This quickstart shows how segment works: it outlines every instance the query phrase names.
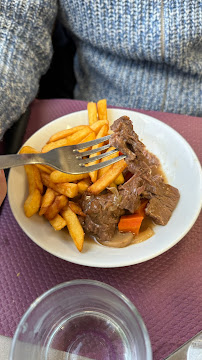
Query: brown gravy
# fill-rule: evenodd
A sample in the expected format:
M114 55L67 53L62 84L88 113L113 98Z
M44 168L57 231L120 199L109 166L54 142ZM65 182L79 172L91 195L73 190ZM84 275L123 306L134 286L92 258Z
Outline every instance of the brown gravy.
M152 175L160 175L163 179L164 182L167 183L167 178L162 168L161 164L157 165L159 166L153 166L152 169Z

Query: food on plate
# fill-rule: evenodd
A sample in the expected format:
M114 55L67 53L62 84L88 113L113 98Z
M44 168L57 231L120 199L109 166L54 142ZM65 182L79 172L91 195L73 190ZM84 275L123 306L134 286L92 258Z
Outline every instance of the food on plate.
M84 216L87 216L83 213L82 208L77 204L79 203L72 202L74 201L69 201L69 206L74 213L78 215L86 217Z
M45 212L44 215L48 220L52 220L68 203L68 200L66 196L64 195L57 195L54 200L53 202L48 208Z
M96 138L97 139L101 138L107 135L108 133L109 128L108 124L106 124L102 126L97 135ZM89 173L90 177L92 182L95 183L97 179L98 170L97 170ZM92 147L93 151L94 149L98 149L104 145L104 143L98 143L100 144L93 145ZM96 160L91 162L87 165L91 166L96 164L99 163L99 160ZM96 157L94 156L98 155L102 153L98 151L97 153L90 155L90 159L91 158Z
M117 157L118 155L119 157L119 151L115 152L107 156L100 160L100 162L107 161ZM107 166L98 170L98 178L102 177L103 174L104 176L105 171L106 173L108 169L109 171L110 166L111 165ZM106 151L106 153L110 152L116 148L113 147L109 147Z
M41 178L41 174L39 168L35 165L26 165L24 166L28 182L29 194L24 204L24 211L26 216L29 217L33 216L34 214L38 212L40 208L42 195L43 191L43 184ZM37 152L33 149L29 150L31 149L28 147L23 147L27 149L21 149L20 153L24 153Z
M80 181L78 181L77 186L78 186L78 190L79 194L83 194L89 187L91 183L91 182L90 178L86 178L88 179L84 179Z
M96 123L94 123L90 126L91 130L92 130L97 134L104 125L108 125L109 127L109 123L108 120L101 120L97 121Z
M82 251L84 240L85 234L83 229L77 216L72 210L69 206L61 210L61 214L65 221L66 221L67 227L72 238L76 246L79 251Z
M21 154L29 154L40 153L40 151L38 151L30 146L24 146L24 148L23 146L19 152ZM37 167L44 172L48 173L49 175L54 169L55 171L55 169L47 165L37 164L36 163L36 167Z
M34 165L25 165L25 171L27 176L29 188L29 192L30 194L36 189L38 189L42 195L43 189L43 184L42 184L40 172L38 168Z
M94 145L92 149L97 149L97 153L90 156L92 160L91 164L105 161L117 157L121 153L126 155L125 159L97 171L89 172L86 165L86 173L79 175L66 174L45 165L26 165L25 169L27 176L29 188L29 194L24 205L25 216L30 217L37 213L45 218L57 232L66 227L78 250L82 251L85 238L85 234L103 245L114 247L124 247L130 244L145 241L154 234L154 224L166 226L179 200L180 195L178 189L166 183L159 159L148 151L135 132L131 120L125 115L114 121L110 128L107 116L107 99L102 99L95 103L91 102L87 104L88 116L88 125L80 125L66 130L62 130L52 135L46 144L42 144L42 153L57 147L87 142L111 134L109 141L110 146L106 153L117 148L117 152L107 156L104 159L93 161L93 157L100 154L100 148L104 143ZM30 153L39 152L31 147L26 146L21 149L20 153Z
M115 147L116 147L123 153L127 155L126 160L129 171L134 175L126 183L120 186L121 203L121 207L133 213L141 204L142 199L147 199L148 203L145 209L145 214L151 217L156 224L166 225L179 200L179 191L174 187L165 183L163 177L158 172L160 166L160 162L154 155L150 153L139 139L137 134L133 130L132 122L126 117L124 116L115 121L111 127L113 133L110 139L110 143Z
M49 175L44 172L41 172L41 178L44 185L48 188L50 188L54 190L60 194L64 195L69 198L73 198L77 196L78 194L78 187L77 183L66 182L64 183L55 183L52 181L51 180Z
M140 230L140 227L144 218L144 213L143 215L135 214L135 213L131 215L121 216L121 217L118 224L118 230L121 232L131 232L138 235Z
M120 161L114 164L105 172L103 176L102 176L88 188L88 191L93 194L96 195L100 193L108 187L109 187L112 182L116 180L116 179L122 172L122 171L126 169L127 165L128 164L124 161L126 160L120 160Z
M57 193L52 189L51 188L47 188L42 198L41 205L39 213L40 216L44 215L47 210L51 205L53 202L55 198Z
M92 102L89 102L87 105L88 114L89 124L90 125L91 125L96 122L97 122L98 118L97 112L97 108L96 103Z
M49 151L55 148L60 147L72 145L80 143L83 139L87 137L88 134L92 132L91 128L89 126L85 126L85 127L68 136L64 137L66 138L61 138L58 140L50 142L50 139L49 141L42 149L42 153L48 152Z
M56 231L58 231L64 228L67 224L65 220L63 219L61 215L57 214L53 219L49 220L50 223Z
M47 143L55 142L55 141L66 138L66 137L71 135L79 131L80 130L84 129L86 125L82 125L80 126L76 126L72 128L60 131L53 135L51 137Z
M106 99L102 99L98 101L97 104L98 119L101 120L107 120L107 101Z
M24 206L24 211L26 216L29 217L33 216L35 214L39 211L41 202L41 195L40 191L36 188L33 190L34 191L30 193L25 201Z
M54 170L50 175L50 180L54 182L54 183L58 183L73 182L78 180L82 180L82 179L90 177L88 173L84 174L69 174L63 173L57 170Z

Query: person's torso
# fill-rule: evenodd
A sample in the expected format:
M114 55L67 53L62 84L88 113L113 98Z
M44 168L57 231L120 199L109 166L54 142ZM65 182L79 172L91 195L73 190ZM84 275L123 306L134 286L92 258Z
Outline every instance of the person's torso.
M108 52L114 55L137 61L142 60L160 63L164 62L186 72L196 73L200 73L202 69L201 60L202 43L201 34L201 12L200 1L196 0L158 0L154 1L146 0L81 0L60 0L60 11L62 15L63 21L68 28L74 35L78 42L82 42L104 52Z

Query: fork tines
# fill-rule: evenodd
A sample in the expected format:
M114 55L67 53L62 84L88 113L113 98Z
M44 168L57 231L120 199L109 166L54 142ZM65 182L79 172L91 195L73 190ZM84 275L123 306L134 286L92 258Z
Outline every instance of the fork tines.
M82 160L81 161L81 162L79 163L84 164L97 160L101 159L107 156L109 156L114 153L117 152L117 149L115 149L111 151L106 153L107 152L103 153L102 153L98 155L94 156L91 158L82 159L83 158L81 157ZM99 148L99 152L100 152L102 148ZM96 149L96 153L97 151L98 153L98 149ZM85 152L88 153L91 151L89 151ZM95 151L92 152L93 154ZM84 156L86 155L81 155ZM79 158L78 156L77 158Z
M118 156L109 160L105 161L99 163L94 165L90 165L87 167L88 171L89 172L98 170L102 168L113 164L125 158L127 156L123 155L119 155L121 156ZM91 158L89 158L87 159L89 164L95 160L97 158L95 157ZM82 159L80 165L82 169L83 166L86 170L86 167L85 162L84 164ZM102 153L101 155L103 155Z
M117 149L114 149L109 152L103 152L105 150L109 148L110 144L109 143L95 149L91 149L84 152L80 152L78 151L86 148L91 147L100 143L103 143L109 139L111 135L107 135L107 136L91 141L76 145L73 151L76 152L76 158L81 160L79 165L81 166L85 166L85 164L89 164L88 170L90 171L97 170L104 167L115 163L125 158L125 154L112 159L96 164L90 166L90 163L103 158L109 156L118 151ZM102 153L89 158L90 155L98 153ZM84 157L88 157L84 159L83 160Z
M111 135L107 135L107 136L100 138L87 142L75 145L74 150L72 151L76 152L78 150L85 149L85 148L93 146L106 141L111 137ZM108 146L109 148L109 143ZM99 149L101 149L100 147ZM84 154L83 156L85 156Z
M90 159L89 158L85 159L82 158L86 157L87 157L93 154L99 153L102 152L110 147L110 145L109 143L102 146L98 148L88 150L84 152L80 152L78 151L87 148L95 146L93 145L98 145L99 143L103 143L109 139L111 135L107 135L107 136L97 139L91 141L76 145L73 151L76 152L76 158L78 159L82 159L80 165L86 164L89 163ZM93 156L93 160L90 161L93 161L98 160L110 155L118 151L115 149L109 152L105 152L95 156Z

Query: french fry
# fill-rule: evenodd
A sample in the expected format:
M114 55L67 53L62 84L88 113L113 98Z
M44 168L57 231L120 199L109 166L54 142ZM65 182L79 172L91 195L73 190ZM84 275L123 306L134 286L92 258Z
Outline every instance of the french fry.
M56 231L58 231L65 227L67 225L65 220L63 219L61 215L57 214L53 219L49 220L50 223Z
M29 217L33 216L36 212L37 213L40 207L41 201L41 194L39 190L37 189L36 189L30 194L29 194L24 204L24 211L26 216Z
M124 183L125 179L124 181L124 177L122 173L114 180L114 182L116 185L120 185Z
M29 154L40 153L40 151L38 151L32 147L30 146L24 146L20 149L19 154Z
M68 204L72 211L76 214L84 217L86 216L83 212L80 206L76 203L72 201L69 201L69 204Z
M78 187L78 190L79 194L83 194L86 190L87 192L88 187L90 186L91 182L90 178L86 178L88 179L84 179L80 181L77 183Z
M56 133L51 136L47 143L53 142L61 139L71 135L76 132L80 130L81 130L87 126L88 125L78 125L80 126L76 126L72 128L60 131Z
M67 145L74 145L79 143L85 138L86 138L87 135L92 132L92 129L88 126L84 126L86 127L74 133L66 138L67 142Z
M81 252L83 247L84 239L85 234L83 229L76 214L72 211L70 207L69 206L65 208L67 209L62 210L61 213L62 217L63 217L67 224L67 227L69 231L69 233L73 240L78 250Z
M88 114L89 124L90 125L91 125L97 121L98 120L97 111L96 103L92 102L89 102L87 105Z
M100 130L97 136L96 135L96 139L101 138L104 136L106 136L108 131L108 126L106 123ZM92 182L95 182L97 180L98 170L89 173ZM93 146L92 149L99 149L105 143L100 143L98 144ZM101 154L99 151L95 154L90 155L90 159L91 158L93 159L94 156ZM91 163L89 163L89 165L93 165L99 163L99 160L96 160Z
M117 188L117 184L116 186L115 182L112 182L109 186L109 187L113 187Z
M99 120L101 121L97 121L97 122L92 124L90 127L92 131L93 131L97 134L100 130L102 127L102 126L107 125L109 126L109 124L108 120Z
M24 146L24 148L23 146L19 152L21 154L31 154L40 153L40 151L38 151L30 146ZM45 172L49 174L55 169L51 167L46 165L39 164L35 164L36 167L40 169L40 170Z
M69 145L68 144L67 138L62 138L62 139L52 142L49 143L44 146L41 151L43 153L49 152L49 151L54 149L57 148L65 146Z
M59 193L64 195L70 198L73 198L77 196L78 194L78 185L75 183L68 183L69 182L65 183L57 184L55 186L55 191L59 192Z
M55 191L49 188L47 188L45 193L42 198L41 207L39 213L40 217L41 216L45 213L48 208L53 202L57 194Z
M39 170L48 174L52 174L50 173L55 170L55 169L47 165L37 164L34 165L39 169Z
M99 194L101 192L112 183L127 166L126 162L124 160L120 160L120 161L114 164L113 165L106 173L93 184L88 188L88 191L95 195Z
M98 101L97 104L98 119L101 120L107 120L107 101L106 99L102 99Z
M54 170L50 175L50 180L54 182L55 183L61 183L72 182L84 179L89 177L89 175L88 173L84 174L68 174L61 172L57 170Z
M98 170L98 178L99 178L105 174L103 173L106 173L112 166L113 165L109 165L103 168ZM101 159L100 162L103 162L114 158L118 156L119 155L119 151L116 152ZM115 149L114 147L110 147L106 152L109 152Z
M96 137L96 136L95 132L92 131L91 133L80 142L80 144L83 143L94 140ZM91 147L89 147L79 150L79 152L83 152L91 149Z
M70 182L56 184L51 181L49 175L45 173L41 173L41 175L42 181L45 186L50 188L59 193L60 194L64 195L69 198L72 198L78 195L78 185L74 183L68 183Z
M36 189L38 189L42 195L43 189L43 184L41 178L40 172L38 168L34 165L26 165L24 166L28 181L29 188L29 192L30 194Z
M59 196L56 196L53 203L49 206L44 215L49 220L53 219L60 211L62 209L68 204L68 200L66 196L62 195L57 195Z

